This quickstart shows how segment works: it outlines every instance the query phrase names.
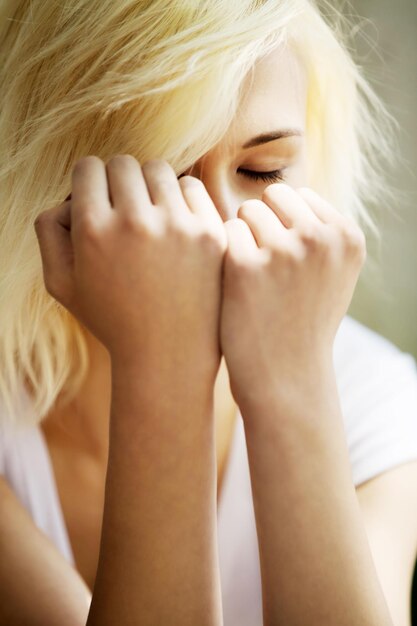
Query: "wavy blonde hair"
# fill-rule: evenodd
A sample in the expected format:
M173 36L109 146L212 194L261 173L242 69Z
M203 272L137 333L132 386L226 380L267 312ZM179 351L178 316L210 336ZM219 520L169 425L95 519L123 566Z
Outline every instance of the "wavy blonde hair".
M37 213L60 203L69 192L72 167L80 157L93 153L106 162L117 153L131 153L141 162L157 157L167 159L179 175L212 148L226 132L237 110L243 82L256 61L280 44L290 46L304 62L308 77L307 119L308 183L343 212L354 217L368 231L379 234L370 207L385 205L390 192L385 180L385 163L393 160L393 120L356 63L349 48L349 22L327 2L318 5L308 0L133 0L110 2L99 0L45 1L3 0L0 4L0 195L0 396L4 406L2 419L19 426L39 423L60 395L69 401L76 395L88 370L88 354L82 325L45 291L40 254L33 225ZM30 408L18 399L22 379L32 392Z

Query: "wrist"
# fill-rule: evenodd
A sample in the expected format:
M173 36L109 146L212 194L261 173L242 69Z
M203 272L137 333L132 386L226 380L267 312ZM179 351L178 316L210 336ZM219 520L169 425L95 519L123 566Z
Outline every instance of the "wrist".
M131 415L133 420L137 419L138 412L136 407L140 406L140 415L142 420L147 416L153 416L152 419L172 419L183 423L192 421L205 420L212 416L214 403L214 389L215 377L199 375L190 371L162 371L138 360L131 360L127 361L116 358L111 361L112 404L120 402L132 405Z
M330 399L338 398L336 378L332 356L324 354L318 357L279 364L266 376L253 378L250 385L241 386L230 375L230 385L233 396L240 408L243 420L257 420L269 419L269 416L277 415L276 420L279 416L292 415L303 415L310 412L310 407L320 407Z
M143 382L152 387L161 389L166 385L170 386L177 385L182 391L205 390L213 388L220 365L220 354L217 358L205 359L197 356L184 358L180 355L172 355L165 353L151 353L133 349L129 351L114 351L110 352L111 367L112 375L123 378L127 376L134 380Z

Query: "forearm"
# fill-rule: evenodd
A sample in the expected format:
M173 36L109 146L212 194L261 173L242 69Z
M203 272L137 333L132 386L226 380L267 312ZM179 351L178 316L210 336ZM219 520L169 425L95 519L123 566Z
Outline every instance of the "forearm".
M213 404L213 390L209 387L194 391L191 386L182 388L165 379L154 382L130 366L127 370L113 365L109 460L108 465L100 558L88 625L138 624L142 626L158 624L218 626L222 624L221 597L217 549L216 500L216 473Z
M333 367L328 364L312 368L307 380L292 388L283 381L264 403L240 408L244 419L260 554L263 596L264 626L316 626L393 626L373 562L351 476L349 460Z

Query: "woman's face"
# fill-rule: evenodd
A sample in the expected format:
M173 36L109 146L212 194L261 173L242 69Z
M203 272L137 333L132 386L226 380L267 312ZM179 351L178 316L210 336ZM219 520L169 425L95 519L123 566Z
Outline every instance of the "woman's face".
M268 184L282 180L293 187L306 186L305 124L306 110L306 78L302 67L296 56L287 49L277 48L255 65L252 83L250 75L246 80L241 103L233 122L220 142L200 159L186 172L201 179L224 221L236 217L239 206L246 200L252 198L261 198L263 191ZM266 135L262 140L259 135Z

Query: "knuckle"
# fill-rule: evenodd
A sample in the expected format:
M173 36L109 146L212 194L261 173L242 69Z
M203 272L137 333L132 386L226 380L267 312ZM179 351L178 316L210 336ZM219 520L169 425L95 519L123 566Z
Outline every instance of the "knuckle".
M192 229L188 221L180 216L176 215L171 215L166 220L165 225L165 229L166 235L170 237L174 237L180 241L186 241L193 238L194 234Z
M157 173L166 171L170 166L166 160L157 158L153 158L155 159L150 159L144 162L141 168L146 171L153 172Z
M356 234L355 235L355 247L357 251L361 254L362 254L367 251L366 250L366 238L362 230L357 230Z
M268 185L263 191L261 196L261 200L265 202L266 202L270 199L275 195L275 191L272 185Z
M179 180L179 183L181 187L199 187L205 189L204 185L202 181L196 177L189 175L184 175L186 176L182 176Z
M129 211L124 213L121 219L121 226L125 231L137 234L143 234L146 230L146 225L140 217L133 211Z
M232 254L228 249L226 256L226 262L229 270L234 278L235 279L240 282L244 282L253 281L258 274L259 268L255 258L242 254Z
M250 210L255 207L256 203L256 200L252 199L247 199L241 204L238 210L239 213L239 211L243 212L248 209Z
M279 183L278 182L267 185L263 191L261 198L263 201L274 197L278 193L283 192L287 193L287 192L290 187L284 183Z
M45 211L41 212L43 213L38 214L33 223L35 228L38 228L44 224L48 218L48 213Z
M127 153L125 154L117 154L110 158L109 162L108 160L108 166L109 164L116 165L121 165L121 166L133 164L137 163L137 159L132 155Z
M306 226L298 232L299 239L308 251L314 251L323 249L326 245L326 241L319 227L311 226Z
M229 267L231 268L234 279L245 283L251 281L253 281L257 273L256 268L254 263L248 259L246 259L241 256L237 257L233 256L229 256Z
M363 231L359 230L356 241L355 248L354 248L356 256L359 260L362 265L365 262L367 257L367 249L366 238Z
M360 256L366 251L366 239L364 234L362 230L356 224L348 222L343 222L339 228L339 235L343 243L344 247L347 251Z
M130 210L123 215L120 221L120 227L123 234L129 235L144 240L151 238L158 239L165 234L166 229L163 224L158 220L149 219Z
M255 210L259 208L259 206L260 202L258 200L254 199L248 199L243 202L239 207L237 213L237 217L240 217L249 216L253 215Z
M225 242L217 233L212 230L207 229L203 229L200 233L198 238L199 240L199 244L205 252L211 255L216 256L223 254L225 250Z
M70 310L74 308L74 301L72 290L65 289L58 275L52 275L44 277L44 281L46 292L62 305Z
M78 224L78 231L82 239L90 241L97 241L100 237L100 229L95 219L91 215L87 210L80 219L79 217Z
M87 166L91 164L98 163L102 164L102 160L97 156L95 155L85 155L87 156L80 157L75 163L72 171L76 171L84 169Z
M60 284L55 275L51 273L49 273L44 276L44 282L46 290L51 296L58 300L62 299L61 298L60 290Z
M277 262L279 267L285 267L289 270L293 269L298 270L300 266L310 254L307 248L301 240L297 232L295 231L289 231L288 237L270 247L271 261L275 263Z
M302 263L305 259L308 253L306 249L305 245L296 245L287 246L273 249L273 258L280 260L278 261L289 269L297 269Z
M176 180L171 180L170 178L166 178L161 176L157 182L157 188L162 192L167 192L172 191L172 190L177 184Z

